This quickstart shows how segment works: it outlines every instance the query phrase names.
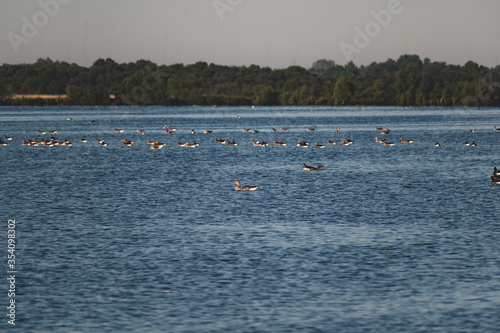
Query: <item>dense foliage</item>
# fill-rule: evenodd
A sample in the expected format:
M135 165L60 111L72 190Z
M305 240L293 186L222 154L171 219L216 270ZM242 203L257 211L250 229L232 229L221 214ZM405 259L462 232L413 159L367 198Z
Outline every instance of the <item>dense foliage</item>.
M5 65L0 66L0 103L5 105L48 104L83 105L137 104L143 105L361 105L438 106L466 105L471 106L500 106L500 67L487 68L470 61L463 66L449 65L443 62L432 62L426 58L423 62L417 55L402 55L399 59L357 67L352 61L343 67L330 60L317 60L309 70L296 66L283 69L273 69L254 65L247 67L223 66L201 62L189 65L178 64L160 66L149 61L141 60L134 63L119 64L111 59L99 59L89 68L49 59L39 59L35 64ZM16 95L37 94L67 94L67 98L51 99L26 99L12 98Z

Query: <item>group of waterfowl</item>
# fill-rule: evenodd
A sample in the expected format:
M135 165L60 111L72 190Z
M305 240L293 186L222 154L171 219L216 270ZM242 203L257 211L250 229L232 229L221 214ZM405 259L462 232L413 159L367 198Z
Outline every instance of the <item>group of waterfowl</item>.
M73 144L72 142L66 139L64 141L58 140L52 137L50 140L43 139L41 140L35 140L37 139L31 140L32 139L26 140L21 140L22 145L25 146L41 146L45 147L64 146L70 147L74 145Z
M72 143L67 140L61 141L56 141L53 136L50 140L29 140L23 141L23 145L51 147L59 145L66 146L72 146ZM215 138L215 143L237 146L237 142L233 140L232 141L219 138ZM375 137L375 142L380 143L386 146L395 146L395 142ZM164 143L151 143L148 139L149 149L161 149L167 145ZM180 143L179 141L177 146L182 147L198 147L200 144L195 141L191 144L188 142ZM252 140L252 145L262 147L269 146L269 142L265 141ZM177 129L164 124L163 128L166 134L175 134ZM310 143L304 140L298 140L296 146L304 148L310 148ZM375 127L375 131L380 131L381 135L388 135L392 132L387 128ZM274 145L279 146L285 146L288 144L281 139L273 141ZM354 143L352 139L345 138L340 144L346 146ZM37 130L38 134L44 135L48 133L53 134L58 132L54 130L48 131ZM123 139L121 143L125 146L132 146L135 142ZM400 143L414 143L415 140L400 138ZM259 133L257 129L241 128L245 132ZM464 145L474 147L478 145L475 141L470 142L465 141ZM313 148L325 148L327 145L315 142ZM98 140L100 146L109 146L104 140ZM144 136L147 131L138 128L136 131ZM113 132L120 133L124 133L124 129L115 128ZM203 134L209 134L214 132L212 130L203 129ZM329 139L325 143L331 145L336 145L336 142ZM279 131L286 132L290 129L281 127L280 126ZM314 127L306 127L306 131L315 131ZM9 144L0 139L0 145L4 146ZM340 131L340 125L334 129L335 134ZM12 137L3 136L6 141L12 140ZM472 129L468 132L475 133L476 129ZM496 126L492 129L496 131L500 130ZM272 132L278 132L276 128L272 128ZM88 142L83 137L80 142ZM439 141L433 145L440 147ZM194 129L189 133L196 133Z
M49 139L37 139L21 140L22 145L27 146L41 146L45 147L64 146L70 147L74 144L67 139L63 140L56 140L53 136ZM258 186L242 186L239 181L234 181L236 191L254 191L258 189ZM148 139L147 143L150 149L161 149L168 144ZM490 178L492 184L500 184L500 172L495 167L492 175ZM326 167L322 164L315 166L311 166L304 163L302 169L305 171L316 171ZM237 146L237 142L215 137L215 142L219 144ZM201 145L195 141L192 143L178 141L177 146L182 147L197 147ZM375 137L375 142L380 143L386 146L394 146L395 142ZM269 142L265 141L259 141L252 139L252 145L264 147L269 146ZM175 134L177 129L164 124L165 134ZM380 135L390 135L391 131L387 128L375 127L375 130L380 131ZM297 147L309 148L310 143L304 140L297 140ZM5 146L9 144L5 141L12 141L13 138L4 135L4 141L0 139L0 146ZM287 143L280 139L276 139L272 142L277 146L287 146ZM56 130L45 131L39 130L36 132L41 135L49 133L53 135L58 134ZM121 144L128 147L134 145L134 141L123 139ZM345 146L353 144L353 140L346 138L340 143ZM279 130L272 128L272 132L289 132L288 128L279 127ZM257 129L242 128L243 132L259 133ZM410 144L415 140L400 138L400 142ZM325 148L326 145L315 142L313 148ZM465 141L464 146L477 146L475 141L469 142ZM99 144L104 147L109 145L103 140L98 140ZM325 142L329 145L336 145L336 142L329 139ZM113 132L120 133L124 133L124 129L115 128ZM144 135L147 131L137 128L137 133ZM203 128L203 134L210 134L214 132ZM315 131L314 127L306 127L306 131ZM334 128L334 133L339 133L340 127ZM80 142L87 143L87 139L82 138ZM476 129L471 129L469 133L475 133ZM493 131L500 131L495 125ZM434 146L439 147L440 145L437 141ZM190 133L195 134L194 128Z
M156 140L157 141L152 141L149 139L148 138L147 142L151 150L152 149L161 149L166 146L166 143L163 143Z
M380 139L377 137L375 137L375 142L383 144L387 146L393 146L396 144L393 142L391 142L386 139ZM465 146L477 147L477 143L473 140L472 142L468 142L467 139L464 143ZM388 129L382 130L382 128L378 127L374 128L377 130L381 130L381 134L387 135L391 133ZM403 143L414 143L414 140L408 139L405 140L403 137L400 137L400 142ZM436 147L440 147L441 146L439 142L437 142L433 145ZM468 132L473 133L477 132L476 131L475 129L472 129ZM496 131L500 130L496 128L496 125L492 130Z
M231 141L223 139L221 137L219 138L215 138L215 142L224 145L237 146L239 145L235 140Z
M0 146L4 146L8 145L8 143L3 141L4 140L0 140ZM14 138L11 137L8 137L5 135L4 134L4 138L6 141L10 141Z
M185 147L192 148L200 146L201 145L194 140L192 144L191 144L188 142L180 143L182 142L178 141L177 146L180 147Z

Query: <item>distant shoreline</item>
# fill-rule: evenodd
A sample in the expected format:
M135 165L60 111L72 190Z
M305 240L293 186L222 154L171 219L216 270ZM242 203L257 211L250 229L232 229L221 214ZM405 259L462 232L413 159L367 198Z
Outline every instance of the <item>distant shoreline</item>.
M16 94L9 97L12 99L18 100L27 99L66 99L68 96L66 94L62 95L42 94Z
M151 61L139 60L134 63L117 63L111 59L99 59L89 68L48 59L40 59L34 64L0 65L0 105L22 106L87 105L144 105L181 106L198 105L241 106L245 105L268 106L314 105L321 106L365 105L370 106L439 106L500 107L500 67L488 68L470 61L462 66L430 61L427 57L422 61L418 55L402 55L397 59L358 67L351 62L341 67L332 60L322 59L314 62L310 69L294 66L284 69L273 69L256 65L236 67L199 62L189 65L177 64L159 66Z

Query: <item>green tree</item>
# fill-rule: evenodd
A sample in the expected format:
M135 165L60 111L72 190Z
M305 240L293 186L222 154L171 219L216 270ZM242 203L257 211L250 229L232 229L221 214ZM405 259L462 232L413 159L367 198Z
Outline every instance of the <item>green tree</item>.
M333 94L334 102L337 105L350 105L354 104L354 98L356 90L355 84L352 78L340 77L336 82Z

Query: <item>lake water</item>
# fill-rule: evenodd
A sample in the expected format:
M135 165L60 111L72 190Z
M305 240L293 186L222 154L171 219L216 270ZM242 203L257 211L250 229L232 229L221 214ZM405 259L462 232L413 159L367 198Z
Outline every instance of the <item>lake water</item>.
M243 107L116 107L37 107L21 108L1 107L0 112L0 134L14 137L1 151L0 205L3 235L2 330L7 327L7 220L16 219L16 328L23 332L497 332L500 325L500 185L489 184L494 165L500 168L500 130L499 109L428 109L379 108ZM21 140L50 138L52 134L38 135L37 130L57 130L56 139L73 141L73 147L22 147ZM234 181L260 187L256 192L234 192ZM147 139L163 141L168 145L160 150L148 149ZM238 141L239 147L215 144L215 137ZM200 142L197 148L177 147L177 141ZM302 164L326 166L319 171L302 171ZM269 147L252 147L252 139L270 141ZM315 142L326 144L327 138L338 143L321 149L313 148ZM374 141L377 136L397 143L387 147ZM176 134L166 135L162 125L178 128ZM311 148L296 147L297 139L311 142ZM374 127L390 128L391 134L383 136ZM123 138L136 142L130 148L120 144ZM271 145L276 138L288 143L285 147ZM351 146L339 145L345 137L355 141ZM411 145L398 142L400 137L415 140ZM258 129L259 133L244 133L241 128ZM464 141L477 142L477 147L464 146ZM110 146L102 148L97 140L104 139ZM282 127L289 128L288 132L271 132ZM203 135L203 128L214 132Z

